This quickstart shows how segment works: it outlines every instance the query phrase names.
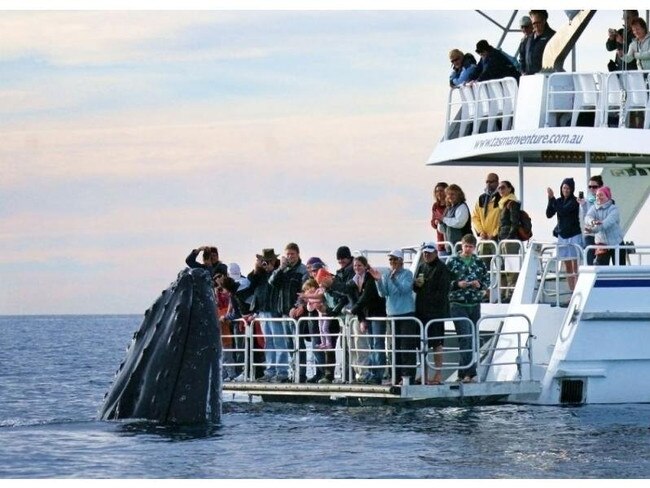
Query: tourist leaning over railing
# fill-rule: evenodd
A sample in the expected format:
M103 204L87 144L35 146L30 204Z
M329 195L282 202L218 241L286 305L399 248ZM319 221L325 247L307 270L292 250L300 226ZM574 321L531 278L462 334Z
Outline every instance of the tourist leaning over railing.
M451 87L454 88L460 86L469 81L475 76L475 72L477 68L477 62L474 56L470 53L464 53L458 49L452 49L449 53L449 58L452 65L452 71L449 78Z
M476 247L477 239L471 234L466 234L461 241L461 253L453 257L446 263L451 275L451 290L449 296L451 317L466 317L476 326L480 318L480 309L483 296L489 285L489 279L488 270L483 261L474 254ZM473 361L473 333L471 325L466 320L456 320L454 324L458 338L460 354L458 376L458 380L466 383L475 382L477 378L476 365Z
M415 310L414 294L412 289L413 279L413 273L404 267L403 258L403 251L398 249L388 253L389 265L390 269L384 272L371 268L368 271L375 280L379 295L386 298L386 307L387 315L391 317L413 317ZM397 320L393 324L395 335L395 369L397 378L407 378L410 383L414 382L417 359L417 352L420 346L419 335L420 331L416 321L410 320Z

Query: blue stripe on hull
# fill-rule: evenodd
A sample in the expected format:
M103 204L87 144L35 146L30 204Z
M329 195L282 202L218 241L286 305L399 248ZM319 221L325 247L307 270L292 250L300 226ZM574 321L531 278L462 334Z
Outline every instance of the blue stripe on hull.
M640 288L646 287L650 288L650 279L614 279L610 280L604 279L598 279L594 284L594 288Z

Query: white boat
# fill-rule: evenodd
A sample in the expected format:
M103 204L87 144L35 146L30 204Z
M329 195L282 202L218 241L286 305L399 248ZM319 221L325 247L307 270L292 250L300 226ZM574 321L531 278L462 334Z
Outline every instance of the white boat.
M532 240L516 255L502 255L496 242L491 269L493 302L482 305L482 318L474 329L474 356L479 365L479 383L465 384L454 382L453 326L447 322L445 371L448 381L440 386L427 386L422 378L432 356L423 348L420 355L421 379L417 384L398 385L393 373L390 384L370 387L352 384L318 385L291 384L267 385L250 382L225 384L224 391L284 400L301 398L354 399L424 403L445 403L455 401L491 402L500 401L551 405L650 402L650 265L646 264L650 246L629 246L628 264L602 267L580 265L575 290L570 292L556 254L556 243ZM586 182L595 168L602 168L603 177L615 194L624 232L628 230L650 193L650 94L647 72L581 73L562 71L563 62L596 11L586 10L578 12L550 41L544 53L543 73L522 77L518 85L514 79L493 80L449 91L444 134L426 164L433 165L474 166L518 166L522 198L525 167L584 167ZM499 303L502 261L517 260L518 279L509 304ZM353 366L339 354L343 380L353 377ZM409 248L411 265L414 269L421 256L415 245ZM352 338L348 329L342 345L349 348ZM427 324L421 324L423 344Z

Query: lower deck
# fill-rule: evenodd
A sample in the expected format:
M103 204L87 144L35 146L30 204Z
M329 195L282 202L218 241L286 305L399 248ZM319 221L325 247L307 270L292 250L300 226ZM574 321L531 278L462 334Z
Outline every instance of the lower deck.
M541 391L540 382L531 380L501 382L493 381L479 383L470 383L452 382L439 385L373 385L351 384L310 384L300 383L272 384L256 382L244 383L225 383L223 387L223 396L225 401L253 401L257 397L268 402L315 403L331 403L355 406L387 404L399 404L415 406L483 405L504 402L510 398L538 396Z

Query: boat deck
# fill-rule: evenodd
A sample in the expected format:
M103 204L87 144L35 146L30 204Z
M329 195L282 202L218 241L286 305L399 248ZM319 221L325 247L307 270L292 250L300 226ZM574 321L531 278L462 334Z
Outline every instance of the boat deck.
M541 388L540 382L531 380L501 382L491 381L480 383L468 383L450 382L439 385L392 385L283 383L279 384L255 382L237 383L223 383L223 400L236 399L259 397L266 402L312 403L317 402L353 405L382 404L405 404L419 406L435 405L492 404L504 401L508 398L540 394Z

